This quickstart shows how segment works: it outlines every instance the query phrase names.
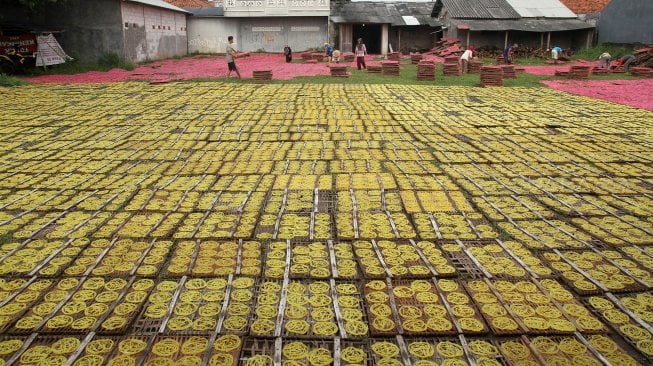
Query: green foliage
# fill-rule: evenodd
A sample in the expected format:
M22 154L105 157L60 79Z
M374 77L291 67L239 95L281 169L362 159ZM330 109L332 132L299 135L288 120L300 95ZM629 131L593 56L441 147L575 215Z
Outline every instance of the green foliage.
M37 13L43 11L47 5L60 5L65 3L69 0L0 0L0 5L7 4L21 7L31 12Z
M0 74L0 86L3 87L8 87L24 85L28 84L28 83L17 77L9 75L4 74Z
M623 56L627 54L632 54L635 48L631 45L607 44L601 44L590 48L586 48L579 50L580 51L571 57L576 60L586 60L591 61L595 60L604 52L609 52L614 59Z
M109 52L105 52L107 53L102 54L98 60L98 65L100 68L100 70L109 70L115 68L119 68L124 69L130 71L136 67L131 62L125 61L122 57L115 53Z

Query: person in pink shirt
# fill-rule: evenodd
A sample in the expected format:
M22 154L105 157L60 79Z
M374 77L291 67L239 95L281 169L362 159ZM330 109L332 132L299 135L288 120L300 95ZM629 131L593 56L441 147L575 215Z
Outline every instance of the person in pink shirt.
M357 65L358 70L361 70L361 67L365 69L366 69L365 58L365 56L367 53L366 47L361 37L357 40L357 44L355 48L355 52Z

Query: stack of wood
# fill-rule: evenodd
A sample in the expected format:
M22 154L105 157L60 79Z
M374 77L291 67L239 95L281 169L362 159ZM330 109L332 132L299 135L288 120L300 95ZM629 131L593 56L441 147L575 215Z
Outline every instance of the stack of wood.
M641 77L653 78L653 69L648 67L632 67L630 70L631 75Z
M461 68L459 62L459 57L457 56L447 56L449 57L445 57L444 62L443 71L443 75L448 76L457 76L461 74Z
M639 67L646 67L653 68L653 45L643 48L637 49L634 53L635 59L636 57L635 64Z
M253 78L254 80L265 81L272 80L272 70L254 70L253 73Z
M371 62L366 64L367 68L367 72L370 73L377 74L381 74L383 70L381 63L375 62Z
M491 86L503 86L503 74L501 66L482 66L480 74L480 84L482 87Z
M426 53L431 54L443 57L460 54L463 51L460 46L461 41L455 38L450 38L444 37L435 43L435 47Z
M330 71L330 75L333 77L347 77L351 76L351 73L347 71L347 65L333 64L329 65Z
M355 59L355 54L352 52L344 52L346 53L342 53L341 57L344 62L353 62Z
M419 64L419 62L423 59L423 55L419 53L412 53L411 56L411 63L414 64Z
M571 66L569 71L568 78L573 79L585 79L589 77L591 69L591 66L577 65L573 65L575 66Z
M474 59L470 60L467 66L467 73L472 74L480 74L481 68L483 65L482 61Z
M401 54L398 52L391 52L387 54L387 59L393 61L400 61L401 57Z
M502 65L501 68L502 68L503 76L504 79L515 79L516 77L516 73L515 69L513 65Z
M399 63L398 61L393 61L388 60L381 62L382 66L382 71L383 75L398 76L399 76L400 72L400 68Z
M435 73L436 67L434 61L425 60L421 60L417 65L417 80L435 80Z
M555 72L555 76L566 77L568 77L569 73L569 71L564 71L556 70Z

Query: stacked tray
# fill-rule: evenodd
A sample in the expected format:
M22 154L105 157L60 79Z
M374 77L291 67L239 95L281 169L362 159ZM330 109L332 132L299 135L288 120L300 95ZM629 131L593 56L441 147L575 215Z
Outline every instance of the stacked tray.
M591 68L592 67L588 66L574 65L576 66L571 66L569 72L568 77L571 79L584 79L589 77Z
M382 64L383 75L399 76L400 68L399 62L397 61L384 61L380 64Z
M382 65L379 63L368 63L367 66L367 71L368 73L381 74L383 70Z
M516 78L516 73L515 69L513 65L504 65L502 66L503 78L506 79L512 79Z
M434 80L435 76L435 63L432 61L421 60L417 65L417 80Z
M343 77L347 78L347 77L351 76L351 72L347 72L347 66L343 65L330 65L330 73L332 77Z
M253 79L258 80L264 81L265 80L272 80L272 70L267 69L269 70L254 70L253 73Z
M503 86L503 72L501 67L495 66L484 66L481 68L480 85L484 87L487 86Z
M458 62L458 58L452 58L448 57L445 61L444 65L443 66L443 75L448 76L457 76L461 74L461 68L459 63Z
M469 74L480 74L481 70L481 68L483 65L482 61L476 60L470 60L467 67L468 67L467 72Z
M393 61L399 61L401 57L401 54L398 52L391 52L387 54L387 59Z
M646 77L651 78L649 77L653 77L653 69L648 67L632 67L630 71L632 76Z
M417 64L421 61L423 60L423 55L419 53L413 53L415 54L411 54L411 63L413 64Z

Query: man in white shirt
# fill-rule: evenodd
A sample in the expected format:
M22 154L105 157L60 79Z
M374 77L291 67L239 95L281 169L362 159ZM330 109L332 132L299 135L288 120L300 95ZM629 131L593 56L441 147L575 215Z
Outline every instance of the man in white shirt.
M473 51L469 49L467 49L462 55L460 59L461 59L462 65L462 71L463 73L467 73L468 66L469 60L473 58Z
M233 36L228 36L228 43L226 47L226 59L228 66L229 71L227 77L228 79L233 71L235 71L239 79L241 79L241 76L237 67L236 66L234 58L237 56L237 51L234 47L233 43Z

